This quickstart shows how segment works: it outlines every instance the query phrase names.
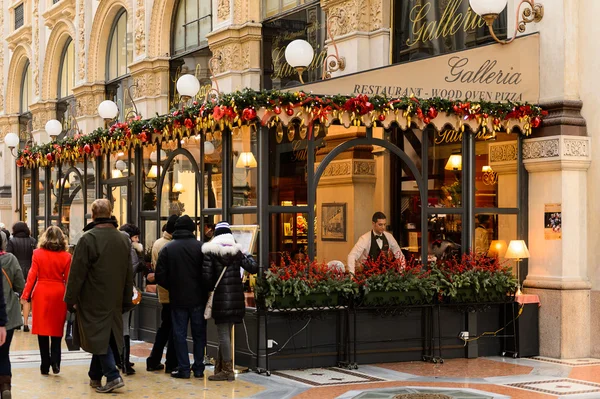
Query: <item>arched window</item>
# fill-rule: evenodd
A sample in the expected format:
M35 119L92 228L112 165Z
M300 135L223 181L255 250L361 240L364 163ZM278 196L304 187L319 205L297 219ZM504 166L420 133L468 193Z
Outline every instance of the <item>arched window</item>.
M32 99L31 86L31 73L29 61L27 61L26 65L23 71L22 79L21 84L21 92L20 113L23 114L29 112L29 107L31 104Z
M60 99L71 95L75 80L75 70L74 47L73 41L69 38L62 52L59 75L58 86L58 98Z
M206 47L208 44L206 36L212 29L211 2L203 0L180 0L176 11L173 30L175 33L173 45L173 55L184 53L202 47Z
M127 13L123 8L117 15L112 26L108 41L106 77L107 84L106 88L107 98L115 102L119 108L119 120L123 120L128 111L132 106L131 99L127 92L129 86L131 86L131 79L129 73L128 64L133 60L133 53L131 37L131 32L128 32Z
M108 61L107 75L106 78L108 82L128 74L128 65L132 60L132 49L131 42L127 28L127 12L123 9L118 14L113 24L109 37L107 57Z

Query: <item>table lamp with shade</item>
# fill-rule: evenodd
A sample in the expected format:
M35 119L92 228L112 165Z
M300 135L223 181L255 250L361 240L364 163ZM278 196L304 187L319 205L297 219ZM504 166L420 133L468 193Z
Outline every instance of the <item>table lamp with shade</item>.
M493 240L490 245L487 255L489 257L493 257L504 258L507 250L507 244L505 240Z
M516 263L517 273L517 278L518 282L516 295L521 295L522 293L520 287L520 261L523 259L529 258L530 254L524 240L511 240L505 254L505 259L514 259Z

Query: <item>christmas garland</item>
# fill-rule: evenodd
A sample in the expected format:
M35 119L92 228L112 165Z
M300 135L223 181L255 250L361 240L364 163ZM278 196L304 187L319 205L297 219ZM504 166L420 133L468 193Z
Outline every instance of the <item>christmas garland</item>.
M454 115L461 121L475 121L483 130L492 125L495 131L506 129L509 122L517 121L523 124L523 134L529 135L532 129L540 126L542 117L547 114L539 106L512 102L502 103L446 100L441 98L419 99L413 96L392 99L382 96L318 96L303 92L257 91L248 89L219 96L203 103L194 100L190 105L172 111L168 114L147 119L136 117L126 122L118 122L107 128L99 128L86 135L77 135L53 142L29 147L19 151L16 163L20 167L32 168L62 162L74 162L83 158L84 154L93 157L112 151L124 151L136 145L187 137L209 131L229 129L243 125L259 123L263 125L273 126L284 119L297 118L300 124L307 125L310 130L315 123L329 123L346 121L355 126L366 125L380 125L391 118L405 118L407 126L416 120L428 125L441 114Z

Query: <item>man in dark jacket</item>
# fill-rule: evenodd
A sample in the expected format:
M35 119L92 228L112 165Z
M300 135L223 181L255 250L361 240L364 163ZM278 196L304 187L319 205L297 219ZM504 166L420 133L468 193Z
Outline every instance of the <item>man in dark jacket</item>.
M190 322L194 347L194 362L192 369L196 378L203 378L205 368L203 360L206 343L206 321L203 316L207 299L207 293L201 281L203 256L201 251L202 243L196 239L193 233L196 229L196 225L189 216L185 215L177 220L172 241L166 244L161 250L157 261L155 278L157 283L169 291L169 298L171 309L174 345L179 368L170 375L176 378L190 378L190 364L186 341L188 322Z
M123 340L123 325L122 314L132 308L133 282L131 263L130 243L127 237L117 230L117 219L111 218L112 206L108 199L98 199L92 203L92 214L93 222L86 226L86 231L79 240L74 253L64 299L70 309L75 309L77 313L77 330L79 334L81 348L93 355L89 371L90 385L100 393L108 393L125 385L116 366L114 356L109 344L111 340L116 340L119 351L122 352ZM107 379L107 383L102 387L101 382L103 374Z
M6 248L6 252L12 253L17 259L21 267L26 282L27 280L28 273L31 267L33 251L37 245L37 240L31 236L30 230L27 224L20 220L13 225L13 235L9 240ZM24 321L23 332L29 332L28 322L30 311L30 302L28 302L23 305L23 315Z

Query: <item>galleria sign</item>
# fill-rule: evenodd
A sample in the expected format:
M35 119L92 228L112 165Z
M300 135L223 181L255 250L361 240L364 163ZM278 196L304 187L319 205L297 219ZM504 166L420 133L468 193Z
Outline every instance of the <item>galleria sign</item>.
M339 94L350 95L365 94L369 96L378 95L389 97L397 97L413 95L424 98L437 97L455 100L472 100L497 102L514 101L537 103L539 99L539 35L535 34L519 38L510 45L493 44L459 52L381 68L344 76L302 86L303 90L323 95L334 95Z

